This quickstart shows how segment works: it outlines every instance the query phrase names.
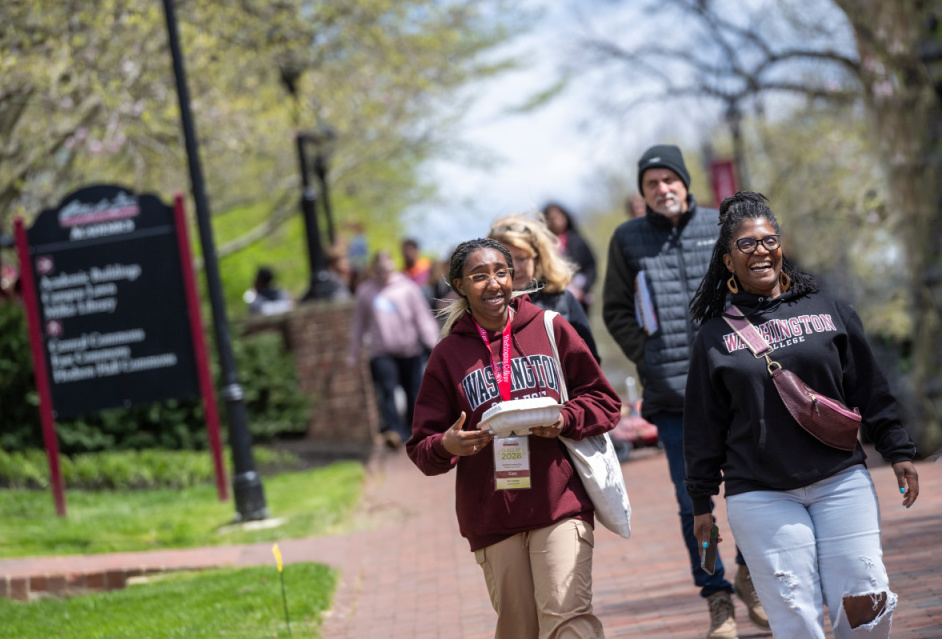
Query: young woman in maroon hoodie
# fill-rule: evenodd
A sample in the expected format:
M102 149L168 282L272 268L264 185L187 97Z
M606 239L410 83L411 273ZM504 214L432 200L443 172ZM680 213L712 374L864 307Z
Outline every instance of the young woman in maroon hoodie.
M602 625L592 611L591 573L594 523L593 506L558 436L578 439L612 430L620 417L620 401L582 339L569 324L557 316L552 324L563 370L558 372L541 310L513 290L513 263L508 250L494 239L479 239L461 243L450 257L449 282L459 298L446 308L442 339L430 355L415 409L413 435L406 448L411 459L426 475L439 475L457 467L456 508L461 534L467 538L484 575L498 619L495 637L511 639L564 636L603 637ZM545 396L560 401L559 375L564 376L570 395L554 425L530 429L530 435L505 440L477 427L484 412L501 401ZM496 476L501 452L510 448L523 450L529 473L529 487L502 488Z

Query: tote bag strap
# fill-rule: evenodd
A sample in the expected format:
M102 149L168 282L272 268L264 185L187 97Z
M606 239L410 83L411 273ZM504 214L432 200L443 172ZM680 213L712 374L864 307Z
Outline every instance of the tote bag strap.
M552 349L558 372L560 387L560 392L562 404L569 400L567 386L565 380L553 329L553 320L558 314L557 312L548 310L544 312L544 324Z

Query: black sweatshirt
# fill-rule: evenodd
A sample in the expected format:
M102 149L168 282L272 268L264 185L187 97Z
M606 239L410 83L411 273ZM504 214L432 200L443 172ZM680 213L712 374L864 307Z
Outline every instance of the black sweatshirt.
M684 411L684 444L688 490L695 515L710 512L710 496L718 494L720 482L726 481L726 496L757 490L790 490L816 482L866 460L859 442L854 452L842 451L823 444L802 429L786 409L773 384L764 358L756 358L722 317L714 317L702 326L694 345L686 389ZM851 307L819 293L797 296L788 292L773 300L741 292L731 299L776 349L769 356L822 395L843 401L847 406L859 408L864 425L877 450L891 463L914 459L916 448L900 421L895 399L868 346L860 319Z

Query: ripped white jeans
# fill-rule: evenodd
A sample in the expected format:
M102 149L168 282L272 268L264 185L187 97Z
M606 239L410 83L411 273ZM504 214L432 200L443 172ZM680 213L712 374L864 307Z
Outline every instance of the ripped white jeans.
M878 501L871 477L865 467L858 465L811 485L788 491L755 491L727 497L727 513L732 533L747 563L756 590L769 619L774 637L824 639L823 616L826 603L835 638L841 639L857 637L888 638L897 596L889 591L887 574L883 562ZM877 596L887 593L884 611L870 623L852 629L844 613L843 597Z

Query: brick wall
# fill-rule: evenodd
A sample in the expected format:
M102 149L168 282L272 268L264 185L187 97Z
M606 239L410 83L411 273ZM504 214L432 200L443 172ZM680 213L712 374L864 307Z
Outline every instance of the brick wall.
M307 439L323 448L339 450L357 450L371 447L379 428L379 419L367 359L363 356L354 368L348 367L345 360L348 352L353 312L353 301L311 301L300 305L290 313L272 317L253 317L239 323L238 331L250 333L262 330L277 330L284 335L286 345L293 354L300 387L307 396L313 399L314 406L307 430Z
M61 597L82 595L87 593L122 589L126 587L128 580L150 574L164 572L160 569L143 570L139 569L118 569L114 570L99 570L83 573L56 574L14 577L0 576L0 598L7 598L22 601L32 601L45 597Z

